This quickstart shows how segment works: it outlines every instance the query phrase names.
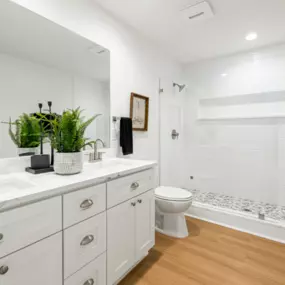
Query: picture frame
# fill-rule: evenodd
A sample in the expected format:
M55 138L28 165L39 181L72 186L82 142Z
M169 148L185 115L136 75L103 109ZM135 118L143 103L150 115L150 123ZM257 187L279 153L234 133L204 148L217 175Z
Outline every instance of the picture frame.
M133 124L133 130L136 131L148 131L148 126L149 106L149 98L145 96L139 94L133 93L131 93L130 104L130 116L132 120Z

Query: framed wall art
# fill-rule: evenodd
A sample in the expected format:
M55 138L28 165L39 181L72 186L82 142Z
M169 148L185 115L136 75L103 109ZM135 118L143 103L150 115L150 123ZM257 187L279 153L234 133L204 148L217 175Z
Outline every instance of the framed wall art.
M132 120L133 124L133 130L138 131L146 131L148 130L148 126L149 106L149 98L135 93L131 93L130 108L130 116Z

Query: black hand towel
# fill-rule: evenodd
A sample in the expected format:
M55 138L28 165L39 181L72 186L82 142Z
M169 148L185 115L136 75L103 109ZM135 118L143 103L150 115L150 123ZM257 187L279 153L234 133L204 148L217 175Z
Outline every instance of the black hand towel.
M120 145L122 148L123 153L124 155L128 155L133 153L133 139L132 120L129 118L121 118L120 123Z

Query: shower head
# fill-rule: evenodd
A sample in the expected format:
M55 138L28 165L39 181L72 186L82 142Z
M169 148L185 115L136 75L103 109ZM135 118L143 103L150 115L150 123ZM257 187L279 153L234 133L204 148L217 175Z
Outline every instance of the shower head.
M186 86L185 84L181 85L177 83L173 83L173 87L178 86L179 90L180 93Z

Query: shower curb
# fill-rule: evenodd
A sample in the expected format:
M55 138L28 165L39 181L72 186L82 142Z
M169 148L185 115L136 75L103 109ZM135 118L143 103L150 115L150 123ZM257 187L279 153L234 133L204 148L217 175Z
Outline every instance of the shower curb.
M278 221L270 219L265 220L261 220L251 214L245 213L241 213L237 211L226 209L221 208L197 202L194 202L193 204L185 214L185 215L229 228L240 231L255 235L260 237L274 241L285 244L285 223ZM191 236L191 229L189 229L190 234Z

